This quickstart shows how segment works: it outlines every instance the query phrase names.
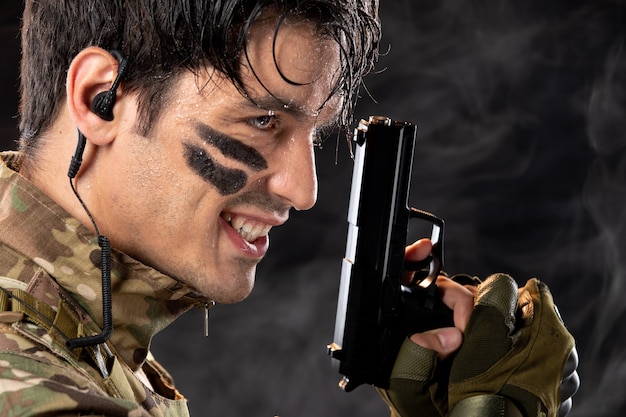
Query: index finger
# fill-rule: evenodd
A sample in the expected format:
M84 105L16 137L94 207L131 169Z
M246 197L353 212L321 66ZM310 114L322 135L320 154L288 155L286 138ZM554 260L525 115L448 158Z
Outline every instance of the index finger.
M427 258L430 254L432 250L432 242L428 238L423 238L406 247L405 250L405 261L414 262L421 261ZM402 278L402 283L405 285L409 285L413 279L415 272L413 271L406 271Z

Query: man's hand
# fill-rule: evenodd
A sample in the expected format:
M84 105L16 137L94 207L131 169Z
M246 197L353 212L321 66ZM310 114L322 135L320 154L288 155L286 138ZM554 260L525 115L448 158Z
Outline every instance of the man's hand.
M547 287L535 279L529 281L519 292L513 279L502 273L491 277L478 287L460 284L445 277L439 277L437 283L443 303L454 311L454 327L437 329L413 335L405 341L401 348L391 375L390 389L378 391L390 407L393 415L400 417L421 417L460 416L478 415L488 417L492 415L490 407L497 408L502 416L531 417L542 411L551 417L566 415L571 405L571 397L578 389L577 359L573 339L562 323ZM412 261L424 259L430 253L431 247L429 240L421 240L406 248L406 259Z
M463 338L463 334L473 309L475 288L471 286L463 286L441 275L437 280L440 298L446 306L453 310L454 327L440 328L412 335L401 346L391 377L389 390L377 390L390 407L394 417L440 417L447 408L446 394L449 369L449 356L460 348ZM407 247L405 257L407 261L419 261L425 259L430 253L433 247L429 239L422 239ZM407 283L412 280L412 273L407 273L403 281Z
M444 358L457 350L461 345L466 325L473 309L476 288L471 286L463 286L445 277L440 276L437 281L437 285L440 291L440 295L444 304L454 311L454 327L435 329L427 332L415 334L410 337L411 341L420 346L437 352L440 358ZM417 261L425 259L430 253L432 249L432 245L429 239L421 239L406 248L405 257L407 261ZM405 281L410 281L410 273L406 274Z
M578 387L574 339L565 327L553 301L552 296L547 286L536 279L531 279L519 290L514 280L506 274L494 274L479 287L474 310L466 329L465 340L454 361L451 369L448 399L451 416L465 416L477 408L485 409L496 404L514 406L520 411L520 416L543 416L556 417L561 407L561 416L565 415L571 406L570 399Z

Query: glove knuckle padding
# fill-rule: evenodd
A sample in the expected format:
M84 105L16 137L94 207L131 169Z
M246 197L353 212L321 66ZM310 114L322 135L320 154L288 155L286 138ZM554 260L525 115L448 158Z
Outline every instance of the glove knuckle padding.
M536 279L529 280L519 293L513 278L504 274L497 274L488 278L480 287L475 302L475 307L466 329L464 342L453 363L450 376L449 403L451 408L465 398L486 393L499 393L519 401L526 410L538 409L539 405L529 405L529 399L536 396L551 417L555 417L559 404L559 389L566 361L574 346L574 340L561 321L548 288ZM516 323L516 312L518 308L518 296L526 306L521 308L524 317ZM532 306L526 304L530 301Z

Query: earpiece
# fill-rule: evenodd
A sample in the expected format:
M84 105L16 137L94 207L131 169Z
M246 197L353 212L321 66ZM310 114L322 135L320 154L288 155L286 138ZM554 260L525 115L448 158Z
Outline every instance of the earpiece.
M118 69L118 73L109 90L97 94L92 103L91 108L92 112L99 116L104 120L109 121L113 121L113 107L115 103L117 89L122 78L125 74L127 66L127 60L118 50L111 50L110 53L115 57L119 64ZM75 178L82 163L82 157L86 143L86 139L82 133L78 130L78 141L76 149L71 161L68 171L68 175L70 179Z
M112 121L114 117L113 114L113 108L116 98L116 92L120 82L126 71L127 65L127 60L118 50L111 50L110 53L115 57L119 64L117 75L109 90L98 93L92 102L91 108L92 112L99 116L101 118L106 121Z

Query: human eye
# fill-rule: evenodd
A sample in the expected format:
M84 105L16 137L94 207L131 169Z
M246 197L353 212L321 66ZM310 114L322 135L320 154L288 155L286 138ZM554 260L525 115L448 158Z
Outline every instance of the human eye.
M278 127L278 120L275 115L269 114L271 115L265 115L256 117L249 120L250 125L257 129L264 130L270 130L274 129Z

